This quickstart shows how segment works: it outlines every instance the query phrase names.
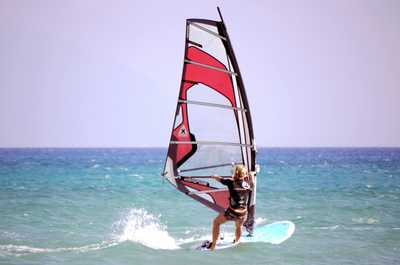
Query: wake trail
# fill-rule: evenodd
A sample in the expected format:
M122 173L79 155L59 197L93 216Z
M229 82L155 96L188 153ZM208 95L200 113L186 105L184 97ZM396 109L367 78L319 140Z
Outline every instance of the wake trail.
M120 218L113 224L110 239L97 243L82 246L72 247L43 248L25 245L6 244L0 245L0 256L19 256L33 254L35 254L69 252L84 252L95 251L119 245L124 242L133 242L154 249L162 249L171 250L180 249L180 245L197 241L203 239L201 238L192 237L185 239L179 239L175 240L167 231L167 226L161 223L160 216L156 216L148 212L144 209L131 208L124 212Z
M30 246L20 245L16 245L10 244L0 245L0 256L7 256L9 255L14 256L18 256L32 254L48 253L67 252L85 252L103 249L114 246L118 244L118 242L108 241L103 241L103 242L77 247L70 247L48 248L39 248Z
M124 242L130 242L142 245L152 249L169 250L178 250L185 246L210 239L212 234L204 232L198 233L195 232L189 233L187 238L175 238L170 235L167 230L167 226L160 221L161 214L157 216L150 213L145 209L141 208L131 208L126 210L112 226L110 239L97 243L82 246L72 247L40 248L31 246L7 244L0 245L0 256L12 255L17 256L32 254L48 253L71 252L84 252L95 251L119 245ZM257 218L256 224L265 223L266 220L262 218ZM234 233L224 233L224 236L232 236Z

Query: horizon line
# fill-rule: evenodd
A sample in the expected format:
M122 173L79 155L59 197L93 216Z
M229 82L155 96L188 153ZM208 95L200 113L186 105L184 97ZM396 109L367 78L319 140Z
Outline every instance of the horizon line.
M169 146L23 146L17 147L13 146L7 147L0 146L0 149L136 149L145 148L149 149L153 148L154 149L167 149ZM294 149L298 148L300 149L311 148L309 149L325 148L329 149L330 148L400 148L400 146L380 146L373 145L369 146L260 146L256 149L275 148L281 148L283 149L288 148Z

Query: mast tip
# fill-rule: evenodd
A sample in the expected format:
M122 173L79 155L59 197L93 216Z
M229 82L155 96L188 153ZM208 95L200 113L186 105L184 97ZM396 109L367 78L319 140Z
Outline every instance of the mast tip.
M217 6L217 10L219 14L221 21L224 22L223 19L219 6Z

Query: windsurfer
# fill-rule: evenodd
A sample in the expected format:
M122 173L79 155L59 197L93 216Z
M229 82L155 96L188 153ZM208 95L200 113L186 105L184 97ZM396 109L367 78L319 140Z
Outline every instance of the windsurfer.
M253 183L255 173L251 171L249 175L247 169L244 165L236 165L234 169L234 173L233 178L223 178L219 176L213 176L213 180L214 179L227 186L228 186L230 196L229 201L229 207L224 213L220 213L213 221L212 237L212 241L209 247L212 250L214 250L219 236L220 229L220 225L228 221L234 221L236 225L235 236L235 242L239 242L242 232L242 227L247 218L247 208L248 204L249 196L251 189L249 182Z

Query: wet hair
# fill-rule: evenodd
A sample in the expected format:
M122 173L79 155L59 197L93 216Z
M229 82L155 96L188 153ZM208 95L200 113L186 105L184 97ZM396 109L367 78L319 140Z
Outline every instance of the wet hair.
M247 168L244 165L240 164L238 165L236 165L234 169L234 175L233 177L235 181L239 180L243 180L246 176L248 172Z

